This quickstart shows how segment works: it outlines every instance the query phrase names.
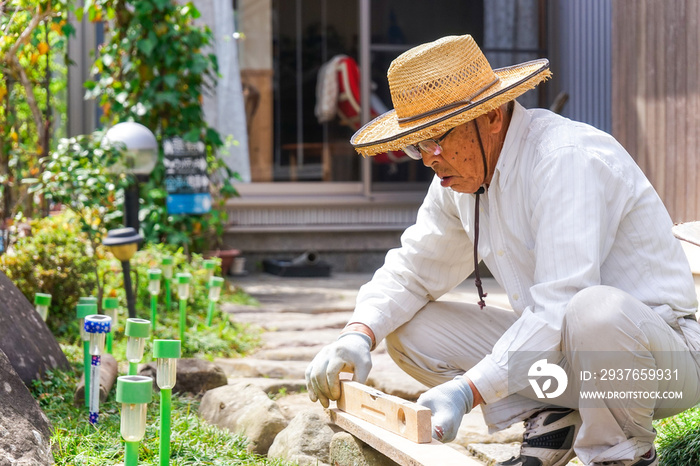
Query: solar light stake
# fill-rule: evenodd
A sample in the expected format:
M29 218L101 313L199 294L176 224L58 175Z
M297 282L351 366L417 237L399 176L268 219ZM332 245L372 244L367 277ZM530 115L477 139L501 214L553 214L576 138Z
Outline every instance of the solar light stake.
M113 347L113 343L114 335L118 326L118 312L119 302L116 297L107 297L103 299L103 313L111 318L111 331L107 334L106 339L106 351L108 354L112 354Z
M84 380L85 406L89 408L89 399L90 375L91 361L89 349L89 336L84 327L84 322L86 317L97 313L97 305L93 303L79 303L76 306L76 316L79 320L81 340L83 341L84 369ZM80 298L80 300L84 300L86 298Z
M160 293L160 282L162 274L161 269L149 269L148 272L149 283L148 287L151 298L151 320L152 328L153 332L155 332L157 305L158 294Z
M92 425L97 424L99 416L100 388L100 376L101 356L104 351L105 341L105 336L110 332L111 320L110 316L100 315L89 315L85 317L84 329L89 335L89 352L92 357L91 360L89 395L89 420ZM86 384L86 398L88 392Z
M138 363L142 360L144 351L145 341L150 335L151 322L145 319L133 318L129 318L126 322L125 334L128 338L126 352L126 357L129 363L129 375L136 375Z
M170 256L166 256L162 258L162 268L164 280L165 288L166 312L170 311L172 307L171 283L173 276L173 258Z
M160 443L160 466L168 466L170 457L171 412L171 401L172 389L175 385L176 381L177 367L177 360L181 354L181 342L177 340L154 340L153 347L153 356L157 363L157 373L156 380L160 390L160 416L161 420Z
M216 266L216 261L212 259L207 259L203 261L203 265L205 272L205 280L206 286L208 289L209 285L209 281L212 276L213 276Z
M143 376L129 376L121 376L117 378L116 401L121 403L121 418L120 431L125 443L125 455L124 466L138 466L138 447L145 434L146 424L147 403L152 401L152 378Z
M219 299L224 282L224 279L220 277L211 277L208 282L209 290L209 304L206 323L208 327L212 325L213 315L215 304Z
M178 273L176 277L178 288L178 293L180 313L180 320L179 331L180 339L183 343L185 338L186 316L186 306L189 295L190 282L192 277L190 273Z
M47 319L49 306L50 306L52 297L51 294L41 293L35 293L35 302L36 310L39 314L44 323Z

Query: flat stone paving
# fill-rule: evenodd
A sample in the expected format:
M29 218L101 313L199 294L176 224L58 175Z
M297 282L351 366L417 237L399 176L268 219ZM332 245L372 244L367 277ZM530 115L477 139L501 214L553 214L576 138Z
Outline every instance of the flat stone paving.
M320 403L312 403L305 391L304 372L307 365L321 348L335 340L351 315L359 288L371 278L371 274L339 274L326 278L299 278L283 277L267 274L253 274L241 277L229 277L230 281L258 300L261 306L222 305L222 311L228 312L235 321L249 324L264 329L262 346L247 357L234 359L216 359L232 383L242 378L255 383L269 393L275 395L282 410L290 420L300 411L311 410L324 412ZM478 407L464 417L454 446L490 466L516 454L523 430L522 425L515 425L505 431L489 434ZM414 401L427 388L400 370L389 356L382 342L372 354L373 366L367 384L387 393ZM473 281L468 280L440 299L477 302L477 297ZM495 280L488 278L483 280L489 304L510 308L507 298Z

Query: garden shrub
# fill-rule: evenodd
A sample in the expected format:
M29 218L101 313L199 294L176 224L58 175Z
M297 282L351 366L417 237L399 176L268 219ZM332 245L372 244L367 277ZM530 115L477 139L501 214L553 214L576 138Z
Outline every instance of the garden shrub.
M85 234L80 232L76 220L64 214L31 222L33 235L24 238L20 238L11 250L1 256L0 265L2 269L32 304L35 293L40 292L52 294L52 300L47 321L48 326L55 335L62 336L69 334L77 335L78 324L75 318L75 306L80 296L88 296L92 294L96 286L94 262Z

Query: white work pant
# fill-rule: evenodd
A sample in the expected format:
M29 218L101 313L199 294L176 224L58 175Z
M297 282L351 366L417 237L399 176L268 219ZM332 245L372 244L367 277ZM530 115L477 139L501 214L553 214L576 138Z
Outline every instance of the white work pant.
M566 371L569 383L565 392L555 399L538 399L532 387L482 407L485 419L492 431L499 430L527 417L546 406L561 406L580 410L583 423L574 444L577 457L586 464L605 461L631 459L641 456L650 449L655 436L651 420L676 414L697 404L700 400L700 327L697 321L680 318L672 327L653 310L625 292L606 286L595 286L579 292L568 304L562 328L562 345L559 365ZM512 311L487 306L483 311L474 304L438 301L427 304L414 318L386 338L389 353L401 368L416 379L429 387L436 386L466 372L490 352L497 340L518 318ZM623 381L582 381L581 371L597 370L607 364L612 368L651 370L662 368L666 373L662 380L635 380L631 374ZM682 399L658 399L646 398L581 400L580 391L593 388L600 390L666 392L682 392Z

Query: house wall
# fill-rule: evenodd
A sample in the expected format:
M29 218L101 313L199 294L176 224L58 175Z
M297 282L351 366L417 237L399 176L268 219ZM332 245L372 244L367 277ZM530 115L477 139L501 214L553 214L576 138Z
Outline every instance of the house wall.
M549 84L549 103L561 92L568 94L568 100L561 113L568 118L587 123L606 132L611 132L611 13L613 0L597 0L593 2L586 0L550 0L549 5L549 25L548 30L549 56L553 77Z
M665 2L656 0L618 0L613 3L612 41L612 73L613 77L612 98L612 133L632 155L655 187L675 222L698 220L700 216L700 189L698 185L700 116L699 72L700 40L699 22L700 8L697 0Z

